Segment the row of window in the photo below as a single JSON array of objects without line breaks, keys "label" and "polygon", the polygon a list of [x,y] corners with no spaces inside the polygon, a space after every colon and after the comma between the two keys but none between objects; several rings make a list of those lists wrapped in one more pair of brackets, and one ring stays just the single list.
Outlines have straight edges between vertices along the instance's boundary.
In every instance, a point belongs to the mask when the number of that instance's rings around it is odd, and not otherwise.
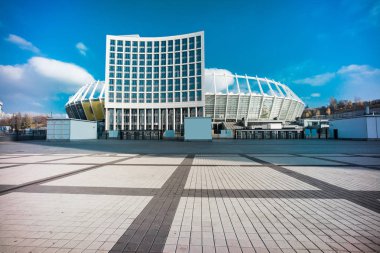
[{"label": "row of window", "polygon": [[[109,91],[119,91],[130,92],[128,91],[137,92],[135,91],[144,92],[148,92],[155,91],[155,92],[159,91],[163,92],[170,91],[178,91],[195,90],[195,84],[181,84],[183,85],[178,84],[174,85],[174,87],[171,83],[170,85],[161,85],[161,87],[157,86],[159,85],[155,85],[152,87],[151,85],[143,86],[131,85],[127,85],[121,86],[123,85],[119,85],[113,86],[115,85],[109,85]],[[201,84],[198,84],[196,88],[201,90]]]},{"label": "row of window", "polygon": [[[183,102],[202,101],[202,90],[196,90],[198,91],[181,92],[159,93],[131,93],[113,92],[109,92],[108,100],[109,102],[126,103],[157,103],[162,102],[160,103],[173,102]],[[124,98],[123,96],[124,93]]]},{"label": "row of window", "polygon": [[[109,63],[112,64],[123,65],[153,65],[169,65],[185,63],[189,63],[200,62],[202,59],[202,54],[200,50],[196,51],[186,51],[181,53],[169,54],[153,54],[155,55],[149,54],[146,55],[142,54],[134,54],[110,53],[110,58]],[[124,55],[124,61],[122,60]]]},{"label": "row of window", "polygon": [[121,72],[109,72],[109,78],[146,78],[150,79],[151,77],[156,79],[161,78],[171,78],[187,77],[199,75],[202,75],[201,64],[197,64],[196,69],[195,68],[195,64],[191,64],[191,66],[184,65],[182,66],[175,66],[173,69],[173,66],[165,67],[161,67],[160,73],[158,67],[153,68],[154,72],[152,74],[152,67],[146,68],[146,74],[145,69],[139,70],[139,74],[137,74],[136,70],[132,68],[132,72],[128,71],[128,72]]},{"label": "row of window", "polygon": [[[127,85],[131,84],[133,85],[137,85],[137,82],[140,86],[147,85],[151,85],[152,83],[155,85],[159,85],[174,84],[172,83],[178,84],[182,83],[183,84],[192,84],[196,83],[197,84],[201,84],[202,80],[200,75],[196,77],[192,77],[186,78],[188,77],[181,78],[169,79],[165,79],[157,80],[159,79],[152,80],[132,79],[133,80],[127,79],[124,80],[124,84]],[[123,84],[122,79],[109,79],[109,84]]]},{"label": "row of window", "polygon": [[132,51],[133,52],[164,52],[168,51],[168,52],[184,50],[199,48],[201,48],[201,36],[197,36],[196,38],[193,37],[173,40],[163,41],[132,41],[114,40],[110,40],[110,51],[124,52],[123,51],[124,48],[126,52]]},{"label": "row of window", "polygon": [[187,70],[187,69],[191,70],[195,70],[195,66],[199,72],[201,69],[201,63],[196,63],[198,64],[188,64],[182,65],[168,66],[164,66],[158,67],[160,66],[149,67],[139,66],[141,67],[135,66],[116,66],[110,65],[109,68],[109,72],[111,73],[115,71],[120,72],[128,72],[137,73],[138,71],[141,73],[147,72],[148,73],[154,72],[155,73],[159,73],[159,71],[164,72],[180,71]]}]

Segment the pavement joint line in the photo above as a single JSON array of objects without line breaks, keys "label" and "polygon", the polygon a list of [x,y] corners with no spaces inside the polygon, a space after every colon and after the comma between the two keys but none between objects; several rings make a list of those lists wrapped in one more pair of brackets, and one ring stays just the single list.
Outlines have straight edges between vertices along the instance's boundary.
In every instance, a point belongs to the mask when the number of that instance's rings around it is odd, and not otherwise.
[{"label": "pavement joint line", "polygon": [[273,164],[255,157],[252,157],[245,154],[239,154],[243,157],[245,157],[259,163],[268,165],[267,167],[275,170],[284,174],[311,185],[320,189],[327,194],[331,194],[333,196],[338,196],[361,206],[369,209],[375,212],[380,213],[380,201],[369,196],[365,197],[359,194],[355,191],[350,191],[343,188],[303,174],[283,167],[278,165]]},{"label": "pavement joint line", "polygon": [[88,154],[84,154],[86,155],[80,155],[68,157],[59,158],[43,161],[41,161],[41,163],[45,163],[50,162],[63,160],[70,159],[78,158],[83,157],[87,157],[91,155]]},{"label": "pavement joint line", "polygon": [[162,252],[172,223],[188,177],[194,157],[193,155],[188,155],[180,164],[184,166],[178,166],[157,193],[134,220],[109,252]]},{"label": "pavement joint line", "polygon": [[1,189],[0,192],[0,196],[9,193],[18,189],[37,184],[45,183],[59,179],[78,174],[84,172],[102,167],[108,165],[112,165],[113,163],[120,162],[126,160],[131,159],[130,157],[124,158],[126,157],[110,162],[103,163],[77,170],[48,177],[31,181],[21,184],[5,189]]},{"label": "pavement joint line", "polygon": [[[5,166],[0,167],[0,171],[2,169],[12,168],[13,167],[17,167],[22,165],[24,164],[20,164],[8,163],[11,165]],[[1,163],[4,164],[8,164],[6,163]]]},{"label": "pavement joint line", "polygon": [[[376,167],[374,168],[373,166],[379,166],[377,165],[362,165],[354,163],[341,161],[327,158],[323,157],[317,157],[305,155],[297,154],[299,155],[295,155],[298,157],[313,158],[325,161],[340,163],[346,165],[344,166],[357,167],[361,167],[371,169],[377,169]],[[334,165],[328,165],[331,166],[336,166]]]},{"label": "pavement joint line", "polygon": [[365,157],[376,158],[380,158],[380,154],[376,155],[367,155],[359,154],[355,154],[343,153],[348,156],[360,157],[367,158]]},{"label": "pavement joint line", "polygon": [[[104,187],[82,186],[70,186],[48,185],[31,185],[26,187],[15,190],[18,192],[39,193],[48,193],[71,194],[76,194],[99,195],[112,195],[133,196],[155,196],[160,188],[134,188],[112,187]],[[0,185],[1,190],[2,185]]]},{"label": "pavement joint line", "polygon": [[[376,170],[380,170],[380,165],[369,165],[365,166],[352,164],[353,165],[345,164],[329,165],[323,164],[319,165],[311,164],[276,164],[279,166],[306,167],[304,166],[313,167],[334,167],[353,168],[351,167],[358,168],[367,168]],[[14,167],[26,165],[47,165],[45,164],[54,165],[98,165],[101,163],[68,163],[40,162],[22,163],[8,162],[0,164],[10,164],[10,166],[6,166],[0,167],[0,170],[10,167]],[[191,167],[228,167],[232,166],[247,167],[265,167],[268,165],[260,164],[238,164],[234,165],[216,164],[196,164]],[[136,164],[130,163],[126,164],[112,164],[112,166],[153,166],[157,167],[176,166],[176,167],[185,165],[171,164]],[[132,159],[133,157],[129,157]]]},{"label": "pavement joint line", "polygon": [[[340,196],[339,194],[332,195],[320,190],[261,190],[239,189],[219,189],[184,189],[182,193],[182,197],[229,197],[231,193],[237,198],[305,198],[328,199],[344,198],[345,195]],[[152,196],[156,195],[160,188],[139,188],[109,187],[76,186],[64,186],[42,185],[33,185],[14,190],[18,192],[41,193],[79,194],[100,195],[119,195],[148,196]],[[370,194],[375,198],[380,199],[380,191],[351,191],[358,195],[364,197]],[[0,189],[8,187],[17,187],[17,185],[0,185]]]}]

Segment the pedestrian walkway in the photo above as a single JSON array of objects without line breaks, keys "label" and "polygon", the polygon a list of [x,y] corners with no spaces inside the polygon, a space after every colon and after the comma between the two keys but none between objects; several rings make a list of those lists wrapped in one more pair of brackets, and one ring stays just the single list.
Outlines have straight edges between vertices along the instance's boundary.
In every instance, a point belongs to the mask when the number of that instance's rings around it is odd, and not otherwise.
[{"label": "pedestrian walkway", "polygon": [[243,153],[207,154],[140,154],[93,152],[86,153],[82,151],[77,153],[3,153],[0,157],[0,252],[214,252],[380,252],[380,154],[349,154],[345,153],[315,154],[292,153],[272,154]]}]

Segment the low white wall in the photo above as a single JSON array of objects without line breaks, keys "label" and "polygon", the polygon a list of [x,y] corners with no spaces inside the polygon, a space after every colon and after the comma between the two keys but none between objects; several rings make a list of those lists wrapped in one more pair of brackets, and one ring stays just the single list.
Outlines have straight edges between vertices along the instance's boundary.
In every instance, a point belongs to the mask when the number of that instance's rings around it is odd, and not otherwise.
[{"label": "low white wall", "polygon": [[97,139],[97,122],[91,121],[87,121],[72,119],[48,119],[47,126],[47,140],[74,140],[93,139]]},{"label": "low white wall", "polygon": [[87,121],[71,120],[70,133],[70,140],[74,140],[93,139],[97,139],[97,123],[92,121]]},{"label": "low white wall", "polygon": [[368,138],[371,139],[380,139],[380,117],[367,117],[367,128]]},{"label": "low white wall", "polygon": [[47,124],[47,140],[70,140],[70,119],[48,119]]},{"label": "low white wall", "polygon": [[343,139],[380,139],[380,116],[366,116],[364,117],[353,118],[336,120],[330,122],[330,136],[333,136],[333,130],[336,129],[338,130],[338,138]]}]

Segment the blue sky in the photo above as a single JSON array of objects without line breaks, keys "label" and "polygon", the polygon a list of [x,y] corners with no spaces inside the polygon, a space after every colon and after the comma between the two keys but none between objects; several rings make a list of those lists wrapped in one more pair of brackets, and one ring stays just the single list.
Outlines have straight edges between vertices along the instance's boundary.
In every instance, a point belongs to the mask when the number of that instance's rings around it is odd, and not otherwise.
[{"label": "blue sky", "polygon": [[289,86],[311,107],[328,104],[329,98],[333,96],[339,99],[380,99],[380,4],[379,0],[272,1],[224,1],[193,0],[189,1],[78,1],[1,0],[0,8],[0,98],[4,103],[6,112],[44,112],[63,113],[65,102],[85,81],[95,79],[104,80],[105,52],[105,40],[107,34],[139,34],[143,36],[165,36],[205,30],[205,42],[206,68],[221,68],[234,73],[265,77],[285,83]]}]

